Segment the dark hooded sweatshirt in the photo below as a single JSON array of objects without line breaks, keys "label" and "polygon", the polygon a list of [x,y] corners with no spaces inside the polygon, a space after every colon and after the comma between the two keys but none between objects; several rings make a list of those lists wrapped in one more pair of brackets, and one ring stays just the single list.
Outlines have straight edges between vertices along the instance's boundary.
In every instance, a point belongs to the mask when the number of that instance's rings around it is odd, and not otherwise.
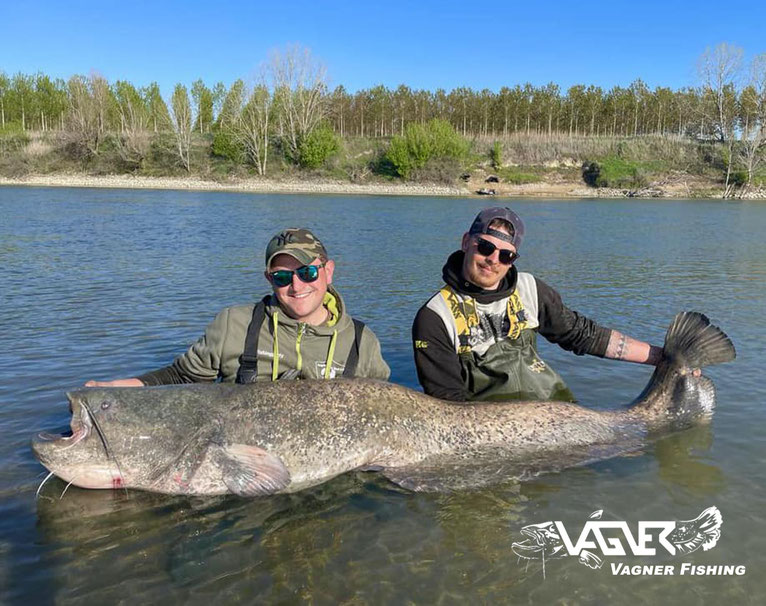
[{"label": "dark hooded sweatshirt", "polygon": [[[443,320],[426,303],[417,313],[412,329],[415,361],[419,381],[426,393],[438,398],[455,401],[467,401],[472,397],[463,380],[458,353]],[[604,357],[611,331],[564,305],[559,294],[540,279],[534,278],[538,301],[538,332],[549,341],[579,355],[587,354]],[[443,278],[446,284],[462,295],[470,296],[482,305],[508,298],[516,288],[518,273],[516,267],[512,266],[496,290],[487,291],[467,281],[462,274],[464,251],[456,251],[449,258],[443,269]]]}]

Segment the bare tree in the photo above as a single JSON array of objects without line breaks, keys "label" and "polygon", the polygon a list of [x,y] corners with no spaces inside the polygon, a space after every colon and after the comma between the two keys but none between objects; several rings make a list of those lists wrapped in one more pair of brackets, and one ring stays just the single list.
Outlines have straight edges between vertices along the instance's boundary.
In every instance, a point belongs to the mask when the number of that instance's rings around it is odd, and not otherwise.
[{"label": "bare tree", "polygon": [[99,114],[92,93],[89,80],[82,76],[72,76],[67,83],[69,105],[66,114],[67,129],[72,141],[79,149],[97,156],[102,137],[102,131],[99,127]]},{"label": "bare tree", "polygon": [[146,101],[133,85],[124,81],[117,81],[115,85],[115,95],[120,116],[121,131],[116,140],[117,147],[121,157],[124,161],[137,167],[147,154],[149,147],[149,126],[151,117]]},{"label": "bare tree", "polygon": [[740,158],[747,170],[748,180],[743,194],[752,187],[753,175],[764,161],[764,150],[766,150],[766,53],[762,53],[753,58],[750,68],[750,83],[746,90],[751,96],[753,115],[749,115],[741,123],[741,147],[739,151]]},{"label": "bare tree", "polygon": [[96,71],[91,71],[89,78],[89,85],[93,101],[93,105],[96,116],[98,135],[98,141],[104,140],[108,128],[109,115],[113,100],[108,81]]},{"label": "bare tree", "polygon": [[734,124],[734,109],[732,99],[741,72],[743,52],[741,48],[722,43],[712,49],[708,47],[698,60],[698,71],[704,90],[712,97],[713,105],[711,118],[721,143],[733,138]]},{"label": "bare tree", "polygon": [[172,95],[170,112],[171,114],[171,123],[175,137],[178,155],[187,172],[190,172],[190,157],[192,126],[192,112],[188,92],[185,86],[177,84]]},{"label": "bare tree", "polygon": [[708,47],[698,60],[698,72],[703,85],[703,96],[711,100],[710,104],[705,104],[708,108],[709,118],[720,141],[727,144],[724,160],[726,167],[724,197],[730,197],[733,192],[733,185],[731,181],[731,175],[734,153],[734,135],[736,123],[736,86],[741,72],[743,49],[725,43],[721,43],[712,49]]},{"label": "bare tree", "polygon": [[241,111],[239,118],[233,131],[236,139],[245,151],[248,158],[261,176],[266,174],[269,141],[272,130],[272,122],[274,110],[274,96],[262,78],[247,94],[245,103]]},{"label": "bare tree", "polygon": [[283,134],[287,153],[294,161],[298,161],[300,141],[315,129],[327,114],[326,97],[327,88],[325,67],[311,55],[309,49],[295,45],[287,48],[284,52],[273,51],[271,55],[270,69],[274,87],[273,92],[278,108],[279,129]]}]

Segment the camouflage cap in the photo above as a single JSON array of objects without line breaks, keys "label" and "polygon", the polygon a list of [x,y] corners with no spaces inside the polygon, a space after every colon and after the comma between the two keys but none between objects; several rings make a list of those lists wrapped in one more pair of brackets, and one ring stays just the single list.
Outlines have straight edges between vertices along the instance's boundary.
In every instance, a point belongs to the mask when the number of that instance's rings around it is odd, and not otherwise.
[{"label": "camouflage cap", "polygon": [[287,254],[304,264],[309,264],[317,258],[327,261],[328,257],[326,249],[319,239],[309,230],[304,228],[288,228],[275,235],[268,243],[265,254],[265,264],[268,271],[271,262],[276,255]]},{"label": "camouflage cap", "polygon": [[[506,207],[494,207],[482,210],[476,217],[470,228],[468,233],[472,235],[477,234],[485,234],[493,236],[510,243],[518,250],[521,245],[524,234],[524,223],[518,215]],[[509,235],[497,230],[490,228],[490,224],[496,219],[500,219],[508,222],[511,226],[511,234]]]}]

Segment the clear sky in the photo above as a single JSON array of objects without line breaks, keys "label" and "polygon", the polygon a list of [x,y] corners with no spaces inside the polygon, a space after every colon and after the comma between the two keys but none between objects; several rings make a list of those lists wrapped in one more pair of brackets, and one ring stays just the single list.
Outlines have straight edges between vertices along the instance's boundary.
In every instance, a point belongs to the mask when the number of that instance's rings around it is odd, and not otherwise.
[{"label": "clear sky", "polygon": [[626,86],[639,76],[650,86],[694,86],[696,58],[708,47],[724,41],[744,48],[747,57],[766,52],[766,1],[739,0],[682,2],[649,0],[611,1],[465,2],[439,1],[333,2],[317,0],[209,1],[34,1],[5,3],[0,13],[0,71],[33,73],[39,71],[60,78],[96,70],[112,81],[123,78],[139,86],[157,80],[166,96],[177,81],[188,85],[200,77],[210,86],[221,80],[228,85],[237,78],[250,78],[272,49],[299,42],[326,64],[331,86],[342,84],[351,91],[382,84],[392,88],[403,83],[415,88],[448,90],[460,86],[497,91],[502,85],[557,83],[564,89],[575,83]]}]

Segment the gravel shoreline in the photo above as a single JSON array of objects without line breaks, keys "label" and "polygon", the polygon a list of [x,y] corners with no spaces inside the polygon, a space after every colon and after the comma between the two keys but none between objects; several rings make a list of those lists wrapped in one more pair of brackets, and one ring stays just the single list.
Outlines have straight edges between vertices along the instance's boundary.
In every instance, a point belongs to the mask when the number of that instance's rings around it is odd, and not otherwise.
[{"label": "gravel shoreline", "polygon": [[470,194],[466,189],[456,187],[433,185],[403,184],[357,184],[338,181],[279,181],[248,179],[235,182],[222,183],[191,177],[153,177],[122,175],[89,176],[85,175],[32,175],[22,178],[15,179],[0,177],[0,185],[16,186],[69,187],[105,188],[194,190],[269,193],[361,194],[382,195],[433,196],[465,196]]},{"label": "gravel shoreline", "polygon": [[[648,199],[653,198],[721,198],[707,184],[702,194],[684,182],[676,184],[666,184],[634,191],[604,188],[598,189],[590,188],[579,182],[538,183],[522,185],[493,184],[497,196],[477,196],[477,190],[485,186],[483,178],[475,178],[460,186],[451,186],[430,184],[390,183],[369,183],[359,184],[342,181],[328,181],[246,179],[224,183],[192,177],[154,177],[123,175],[108,175],[94,176],[79,174],[55,174],[51,175],[31,175],[20,178],[0,177],[0,186],[71,187],[131,189],[158,189],[271,193],[418,196],[481,197],[489,199],[511,197],[551,199],[622,198]],[[766,189],[762,188],[747,193],[743,198],[754,200],[766,200]]]}]

